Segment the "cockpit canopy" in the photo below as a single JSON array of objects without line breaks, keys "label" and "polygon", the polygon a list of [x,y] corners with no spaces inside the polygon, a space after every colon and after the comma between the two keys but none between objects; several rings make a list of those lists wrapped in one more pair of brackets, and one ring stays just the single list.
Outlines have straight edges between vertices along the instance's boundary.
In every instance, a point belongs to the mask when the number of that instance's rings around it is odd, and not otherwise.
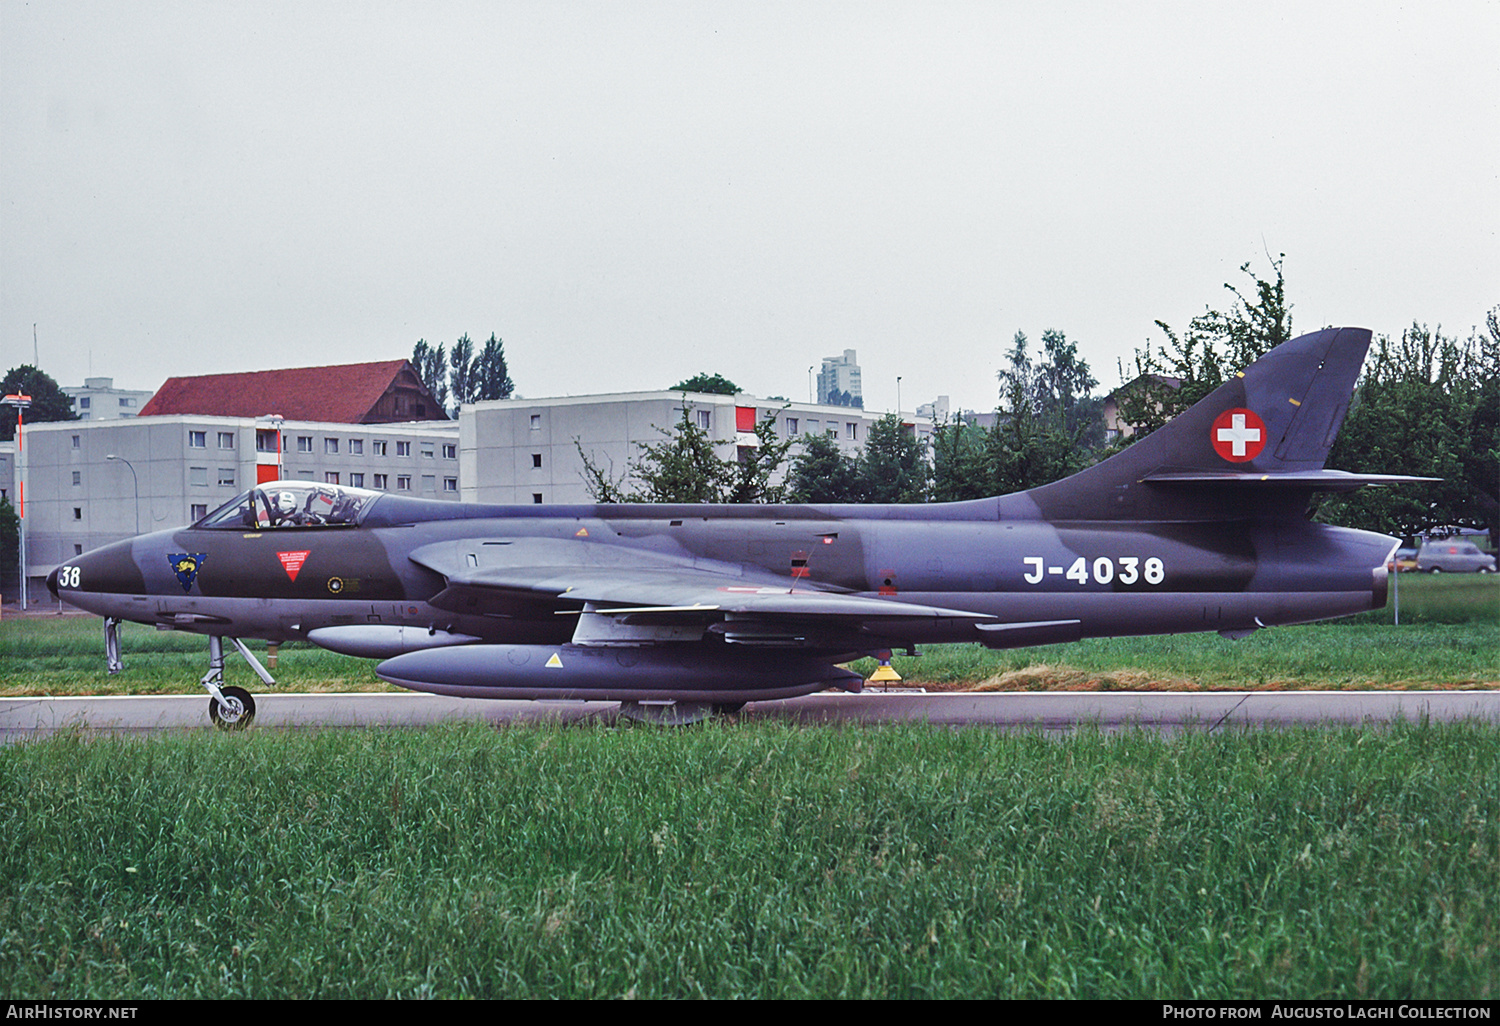
[{"label": "cockpit canopy", "polygon": [[260,530],[292,528],[354,526],[362,512],[383,493],[336,485],[299,481],[276,481],[261,485],[237,497],[206,516],[193,526],[208,529]]}]

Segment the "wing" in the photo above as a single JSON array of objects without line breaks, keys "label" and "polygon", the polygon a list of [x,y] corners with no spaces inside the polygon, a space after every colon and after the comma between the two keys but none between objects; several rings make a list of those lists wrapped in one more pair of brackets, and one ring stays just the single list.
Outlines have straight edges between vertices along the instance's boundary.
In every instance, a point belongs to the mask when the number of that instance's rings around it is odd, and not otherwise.
[{"label": "wing", "polygon": [[875,637],[901,633],[902,623],[940,619],[992,624],[993,616],[847,593],[777,575],[746,565],[572,539],[465,539],[426,546],[411,552],[410,560],[445,577],[446,587],[429,601],[437,607],[468,614],[509,615],[543,612],[579,617],[572,642],[584,645],[640,645],[700,639],[711,633],[737,644],[839,648],[869,644]]}]

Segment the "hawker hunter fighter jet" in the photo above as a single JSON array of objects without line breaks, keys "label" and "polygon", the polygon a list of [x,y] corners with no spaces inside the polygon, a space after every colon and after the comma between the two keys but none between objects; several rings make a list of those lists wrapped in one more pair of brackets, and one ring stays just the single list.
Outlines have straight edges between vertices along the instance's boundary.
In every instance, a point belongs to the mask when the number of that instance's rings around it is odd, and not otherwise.
[{"label": "hawker hunter fighter jet", "polygon": [[47,584],[60,599],[105,617],[111,661],[118,663],[117,621],[126,620],[208,635],[210,715],[220,725],[243,726],[255,713],[249,693],[223,685],[223,638],[229,639],[267,683],[275,683],[239,639],[304,640],[338,652],[382,660],[375,672],[401,687],[451,696],[620,701],[631,714],[672,703],[682,715],[836,688],[858,692],[862,679],[839,663],[931,642],[972,642],[997,649],[1111,636],[1206,631],[1239,637],[1262,627],[1337,617],[1384,606],[1393,537],[1310,522],[1305,515],[1312,492],[1417,480],[1323,469],[1371,338],[1368,330],[1336,327],[1301,336],[1273,350],[1164,427],[1113,457],[1062,481],[1003,497],[929,505],[643,505],[497,506],[428,501],[331,485],[283,481],[254,488],[188,527],[140,536],[87,553],[55,569]]}]

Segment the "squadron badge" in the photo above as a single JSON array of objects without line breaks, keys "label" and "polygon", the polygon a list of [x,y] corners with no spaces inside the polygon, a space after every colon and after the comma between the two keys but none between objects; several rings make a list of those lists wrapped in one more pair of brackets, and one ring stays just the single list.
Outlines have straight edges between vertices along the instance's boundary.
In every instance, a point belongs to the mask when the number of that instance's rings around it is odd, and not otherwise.
[{"label": "squadron badge", "polygon": [[206,554],[171,554],[167,555],[168,562],[185,593],[189,592],[207,555]]}]

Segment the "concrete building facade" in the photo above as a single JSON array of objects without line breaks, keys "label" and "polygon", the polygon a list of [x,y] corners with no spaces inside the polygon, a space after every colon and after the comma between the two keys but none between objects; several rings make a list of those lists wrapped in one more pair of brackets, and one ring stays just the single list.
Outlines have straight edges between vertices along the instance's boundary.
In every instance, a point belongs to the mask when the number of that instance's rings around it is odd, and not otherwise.
[{"label": "concrete building facade", "polygon": [[[463,501],[509,504],[561,504],[590,502],[580,449],[604,472],[617,479],[627,472],[642,443],[658,442],[681,421],[684,411],[719,444],[722,458],[734,459],[737,447],[759,445],[753,430],[758,420],[775,419],[778,436],[796,438],[816,434],[829,434],[849,454],[859,450],[878,415],[854,408],[699,393],[646,392],[545,399],[500,400],[466,405],[460,413],[460,477]],[[920,419],[908,422],[920,440],[930,438],[932,422]]]},{"label": "concrete building facade", "polygon": [[116,389],[110,377],[87,377],[82,386],[64,386],[61,390],[72,399],[72,411],[81,420],[104,420],[136,416],[155,394],[151,391]]}]

